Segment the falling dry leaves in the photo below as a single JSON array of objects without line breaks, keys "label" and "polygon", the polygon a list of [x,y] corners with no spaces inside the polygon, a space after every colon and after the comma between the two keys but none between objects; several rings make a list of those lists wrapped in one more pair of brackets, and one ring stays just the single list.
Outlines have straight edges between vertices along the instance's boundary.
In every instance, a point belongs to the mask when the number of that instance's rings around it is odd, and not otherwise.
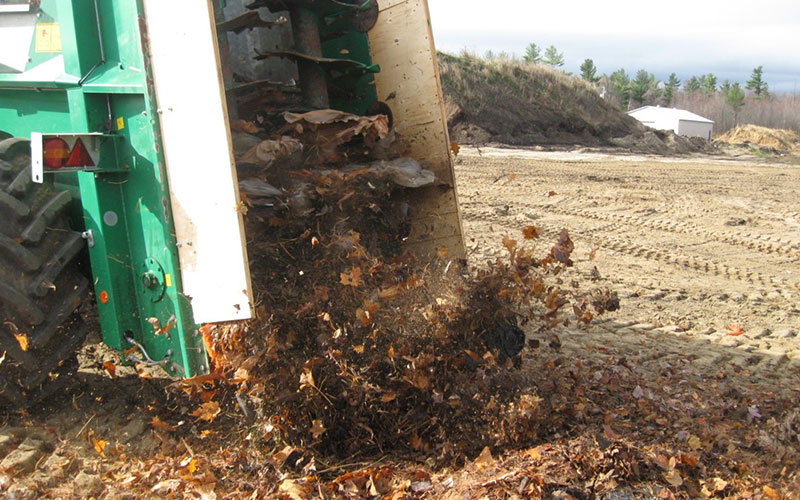
[{"label": "falling dry leaves", "polygon": [[324,425],[322,419],[314,419],[312,422],[311,433],[314,439],[319,439],[327,430]]},{"label": "falling dry leaves", "polygon": [[353,267],[348,274],[344,272],[340,274],[340,281],[342,285],[354,287],[358,287],[363,284],[362,275],[362,271],[360,267]]},{"label": "falling dry leaves", "polygon": [[108,445],[108,441],[100,439],[93,438],[94,448],[97,454],[104,458],[106,458],[105,450]]},{"label": "falling dry leaves", "polygon": [[706,498],[711,497],[720,493],[724,492],[727,487],[729,482],[719,477],[715,477],[703,482],[701,491],[701,495]]},{"label": "falling dry leaves", "polygon": [[[102,471],[105,484],[121,484],[135,496],[206,498],[265,494],[283,498],[430,498],[471,496],[490,498],[606,498],[625,491],[627,485],[644,485],[649,494],[669,498],[723,497],[780,498],[798,465],[796,440],[798,424],[791,412],[794,404],[734,382],[731,373],[700,381],[692,378],[689,360],[656,358],[657,380],[647,380],[627,355],[608,344],[575,356],[567,336],[552,329],[577,322],[582,336],[596,317],[620,307],[616,293],[571,277],[575,246],[566,228],[545,244],[549,229],[532,226],[516,228],[502,240],[503,255],[485,264],[463,263],[440,242],[433,249],[440,258],[420,263],[405,253],[404,244],[412,235],[409,208],[396,200],[414,198],[389,175],[365,166],[372,148],[378,157],[392,158],[406,149],[389,150],[387,117],[359,117],[325,110],[290,116],[283,130],[268,130],[269,121],[234,122],[233,129],[270,138],[249,151],[258,178],[274,187],[270,204],[249,195],[244,217],[255,289],[256,319],[200,327],[213,373],[171,385],[163,404],[143,403],[148,440],[158,440],[159,452],[136,455],[136,443],[125,448],[119,463]],[[93,436],[84,449],[112,463],[119,446]],[[175,321],[149,318],[155,335],[167,335]],[[505,172],[495,182],[513,183],[518,175]],[[113,377],[117,367],[105,363],[102,367]],[[733,324],[729,335],[745,333]],[[453,142],[451,152],[457,156],[461,147]],[[31,428],[30,415],[18,417]]]},{"label": "falling dry leaves", "polygon": [[664,478],[671,486],[676,487],[680,487],[683,483],[683,478],[680,472],[676,469],[672,469],[662,474]]},{"label": "falling dry leaves", "polygon": [[[409,448],[426,454],[443,435],[463,440],[464,452],[447,451],[448,457],[483,449],[487,444],[479,433],[465,431],[475,425],[511,429],[503,439],[510,442],[536,432],[538,405],[515,394],[511,388],[520,375],[516,370],[525,341],[520,321],[555,325],[577,295],[548,284],[552,276],[562,271],[574,247],[565,230],[558,236],[556,258],[545,249],[536,257],[533,241],[542,238],[538,226],[521,227],[522,242],[507,236],[502,240],[509,254],[486,270],[471,270],[447,259],[446,247],[439,247],[436,262],[421,265],[393,253],[392,210],[373,182],[364,189],[350,184],[367,180],[366,174],[354,175],[355,171],[327,178],[313,190],[320,205],[305,219],[297,218],[286,224],[249,226],[255,242],[278,238],[280,245],[262,246],[252,254],[259,256],[254,272],[269,279],[263,285],[264,313],[247,328],[225,323],[203,332],[215,351],[215,364],[220,371],[232,373],[240,395],[233,412],[244,411],[250,405],[270,419],[266,440],[290,435],[298,448],[312,442],[310,453],[332,446],[345,454],[364,454],[368,450]],[[350,193],[362,212],[340,208],[342,193]],[[500,385],[494,393],[470,391],[472,384],[496,383]],[[584,322],[592,322],[591,301],[587,297],[581,315]],[[420,427],[417,414],[437,415],[430,425]],[[323,230],[325,220],[336,229],[332,235]],[[270,403],[289,399],[291,404]]]},{"label": "falling dry leaves", "polygon": [[28,351],[29,345],[29,340],[27,334],[23,333],[20,333],[18,328],[15,324],[10,321],[4,321],[3,324],[8,327],[16,340],[21,350],[24,352]]},{"label": "falling dry leaves", "polygon": [[[745,462],[739,449],[754,445],[772,417],[777,422],[776,404],[736,399],[745,389],[724,398],[707,397],[709,385],[683,380],[685,366],[664,366],[657,382],[639,377],[639,368],[609,346],[575,357],[565,334],[555,330],[567,324],[583,329],[605,313],[619,308],[618,296],[572,270],[576,243],[565,228],[548,240],[549,230],[532,225],[511,229],[500,243],[505,251],[490,263],[463,263],[441,242],[432,248],[435,258],[420,263],[403,252],[405,239],[411,236],[407,207],[397,206],[397,185],[363,165],[349,165],[346,158],[372,147],[364,136],[350,151],[324,144],[330,131],[344,131],[334,144],[363,126],[377,134],[382,123],[345,121],[330,127],[318,127],[314,115],[295,120],[286,132],[298,141],[311,141],[325,169],[304,160],[279,172],[275,165],[259,170],[260,179],[275,187],[275,202],[266,207],[253,201],[245,217],[257,303],[256,320],[202,326],[200,332],[214,367],[213,377],[198,377],[174,386],[187,403],[169,406],[190,410],[153,410],[148,415],[151,436],[179,443],[181,456],[169,473],[159,470],[142,490],[187,496],[184,484],[211,471],[224,479],[225,487],[251,492],[253,483],[274,485],[271,494],[284,498],[434,498],[466,492],[491,498],[511,496],[547,498],[558,490],[577,498],[608,497],[619,485],[644,484],[680,497],[733,495],[743,488],[726,470]],[[393,467],[397,457],[411,457],[417,467]],[[517,175],[504,173],[495,182],[511,183]],[[440,478],[431,469],[459,471]],[[749,485],[758,494],[769,496],[761,485]],[[722,390],[727,378],[713,380]],[[470,480],[474,489],[458,484]],[[595,260],[597,247],[587,257]],[[163,321],[152,326],[163,331]]]},{"label": "falling dry leaves", "polygon": [[29,347],[29,340],[27,335],[23,333],[24,334],[20,334],[14,333],[14,336],[19,345],[21,350],[24,351],[28,351]]},{"label": "falling dry leaves", "polygon": [[279,486],[279,491],[284,495],[292,500],[306,500],[310,492],[308,487],[292,479],[285,479]]},{"label": "falling dry leaves", "polygon": [[540,234],[540,230],[535,226],[531,225],[523,229],[522,231],[525,239],[528,240],[539,238]]},{"label": "falling dry leaves", "polygon": [[220,413],[221,412],[221,408],[218,402],[214,401],[208,401],[192,412],[188,414],[195,417],[196,417],[207,422],[213,422]]},{"label": "falling dry leaves", "polygon": [[310,368],[306,367],[300,375],[300,381],[299,388],[302,389],[309,388],[316,389],[316,387],[313,374]]},{"label": "falling dry leaves", "polygon": [[237,132],[245,132],[251,134],[256,134],[261,130],[252,122],[246,121],[241,119],[239,120],[234,120],[231,124],[231,130]]},{"label": "falling dry leaves", "polygon": [[171,432],[177,430],[177,427],[170,425],[162,420],[158,416],[154,416],[149,422],[149,423],[153,428],[158,430],[169,431]]},{"label": "falling dry leaves", "polygon": [[727,333],[728,336],[739,336],[745,334],[745,332],[739,325],[735,324],[732,324],[728,326],[729,330]]},{"label": "falling dry leaves", "polygon": [[110,361],[106,361],[102,364],[104,369],[109,375],[112,379],[117,377],[116,372],[116,365]]},{"label": "falling dry leaves", "polygon": [[551,256],[557,261],[569,267],[573,265],[570,255],[574,249],[574,244],[571,239],[567,230],[563,228],[560,234],[559,239],[555,245],[551,248]]},{"label": "falling dry leaves", "polygon": [[479,470],[485,469],[493,465],[495,461],[492,455],[490,448],[486,445],[476,459],[475,458],[474,463]]},{"label": "falling dry leaves", "polygon": [[[374,321],[375,315],[380,308],[380,304],[377,302],[373,302],[368,299],[365,299],[361,307],[356,310],[356,316],[362,326],[368,326]],[[363,353],[363,345],[361,350],[362,351],[358,353]]]}]

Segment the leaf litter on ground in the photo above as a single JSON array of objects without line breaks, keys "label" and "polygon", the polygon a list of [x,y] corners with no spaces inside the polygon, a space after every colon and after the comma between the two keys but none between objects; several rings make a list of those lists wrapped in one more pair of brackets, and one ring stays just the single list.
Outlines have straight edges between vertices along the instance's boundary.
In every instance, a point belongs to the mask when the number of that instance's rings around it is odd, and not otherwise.
[{"label": "leaf litter on ground", "polygon": [[[740,377],[722,371],[712,380],[686,366],[665,365],[659,373],[645,373],[622,358],[562,355],[562,342],[551,329],[564,323],[589,325],[596,317],[621,307],[616,293],[591,284],[562,288],[562,276],[571,265],[575,245],[565,228],[549,249],[543,241],[543,228],[529,226],[503,238],[506,257],[470,265],[439,248],[431,261],[421,261],[403,252],[403,241],[410,233],[410,196],[422,170],[405,170],[402,178],[384,163],[351,166],[343,149],[374,153],[372,160],[393,162],[391,143],[402,139],[386,129],[382,120],[355,120],[332,112],[333,125],[326,128],[320,115],[290,117],[291,126],[261,132],[263,140],[279,141],[252,150],[239,178],[250,176],[251,202],[245,215],[257,318],[247,322],[204,325],[200,330],[215,371],[209,375],[174,383],[167,391],[168,403],[145,405],[150,431],[162,448],[155,454],[137,454],[135,447],[92,437],[89,447],[125,492],[203,498],[385,498],[452,497],[606,498],[618,494],[656,498],[784,498],[797,486],[800,415],[793,400],[743,384]],[[237,129],[253,133],[258,128],[240,124]],[[730,335],[744,333],[733,324]]]}]

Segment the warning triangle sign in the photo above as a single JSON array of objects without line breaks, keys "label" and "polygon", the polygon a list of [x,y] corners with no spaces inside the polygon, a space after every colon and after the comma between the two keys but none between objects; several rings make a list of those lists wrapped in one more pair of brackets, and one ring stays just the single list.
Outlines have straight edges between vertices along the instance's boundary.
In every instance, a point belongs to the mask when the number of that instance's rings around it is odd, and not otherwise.
[{"label": "warning triangle sign", "polygon": [[91,167],[96,166],[94,162],[86,148],[82,140],[78,137],[67,159],[66,166],[71,167]]}]

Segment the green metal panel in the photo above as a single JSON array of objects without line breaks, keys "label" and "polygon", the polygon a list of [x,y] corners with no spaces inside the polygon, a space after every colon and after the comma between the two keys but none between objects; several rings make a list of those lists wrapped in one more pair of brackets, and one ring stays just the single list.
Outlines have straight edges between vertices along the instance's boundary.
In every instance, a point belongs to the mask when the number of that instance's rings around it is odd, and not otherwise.
[{"label": "green metal panel", "polygon": [[[207,372],[208,367],[201,337],[193,320],[190,302],[183,294],[160,132],[156,112],[157,108],[144,39],[139,29],[143,24],[141,2],[129,0],[103,0],[96,3],[88,0],[41,0],[41,20],[60,24],[62,54],[38,54],[32,41],[30,64],[22,74],[0,74],[0,130],[16,136],[30,136],[31,132],[80,134],[96,132],[118,135],[117,148],[119,160],[127,170],[123,173],[78,173],[77,179],[85,229],[92,232],[92,245],[89,250],[104,342],[117,349],[126,350],[133,346],[126,338],[134,338],[152,359],[165,362],[164,368],[174,375],[191,376]],[[36,71],[40,65],[63,55],[63,71],[50,74],[49,80]],[[65,185],[75,186],[74,174],[56,174]],[[144,355],[138,351],[132,354],[140,358]]]},{"label": "green metal panel", "polygon": [[60,15],[56,15],[60,26],[62,45],[62,50],[64,54],[64,67],[67,74],[78,76],[82,79],[91,72],[93,68],[102,63],[101,50],[103,44],[99,37],[96,20],[96,16],[93,2],[87,1],[67,1],[61,0],[57,2]]},{"label": "green metal panel", "polygon": [[2,89],[3,83],[0,79],[0,130],[15,136],[29,136],[30,130],[35,130],[50,133],[69,130],[70,124],[69,105],[65,91],[39,91],[23,89]]},{"label": "green metal panel", "polygon": [[[26,71],[34,68],[46,62],[59,56],[60,52],[36,52],[36,38],[31,40],[29,51],[29,61],[26,67]],[[37,24],[50,24],[58,21],[58,6],[53,2],[42,2],[38,15]]]},{"label": "green metal panel", "polygon": [[[361,63],[362,67],[339,73],[327,73],[331,107],[360,115],[365,115],[370,106],[377,101],[377,92],[374,85],[374,73],[380,71],[379,67],[372,64],[368,35],[357,31],[351,26],[350,15],[354,11],[354,7],[346,7],[332,3],[321,2],[316,8],[319,17],[320,35],[322,42],[322,56],[329,58],[344,58]],[[367,8],[373,1],[365,1],[362,8]]]},{"label": "green metal panel", "polygon": [[[57,22],[62,52],[40,52],[32,39],[25,73],[0,74],[0,132],[29,137],[32,132],[74,134],[99,133],[116,135],[117,158],[126,171],[70,174],[56,174],[60,183],[80,192],[83,227],[93,235],[89,250],[104,342],[123,351],[133,346],[127,338],[133,338],[153,360],[165,362],[164,367],[172,374],[190,376],[206,372],[208,367],[201,336],[195,324],[189,299],[183,294],[176,241],[153,80],[144,27],[142,0],[42,0],[38,21],[51,31]],[[377,99],[371,73],[379,69],[371,64],[368,37],[352,28],[342,4],[312,4],[319,21],[324,57],[354,60],[355,64],[326,72],[333,107],[361,114]]]}]

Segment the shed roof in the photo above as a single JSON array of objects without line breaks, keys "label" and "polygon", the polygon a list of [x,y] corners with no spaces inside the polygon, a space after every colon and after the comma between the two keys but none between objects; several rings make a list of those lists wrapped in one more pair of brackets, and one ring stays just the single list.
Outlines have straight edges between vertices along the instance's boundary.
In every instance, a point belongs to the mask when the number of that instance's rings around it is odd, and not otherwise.
[{"label": "shed roof", "polygon": [[679,120],[707,123],[715,123],[713,121],[686,110],[674,108],[666,108],[658,106],[647,105],[630,111],[627,113],[641,121],[670,120],[680,121]]}]

